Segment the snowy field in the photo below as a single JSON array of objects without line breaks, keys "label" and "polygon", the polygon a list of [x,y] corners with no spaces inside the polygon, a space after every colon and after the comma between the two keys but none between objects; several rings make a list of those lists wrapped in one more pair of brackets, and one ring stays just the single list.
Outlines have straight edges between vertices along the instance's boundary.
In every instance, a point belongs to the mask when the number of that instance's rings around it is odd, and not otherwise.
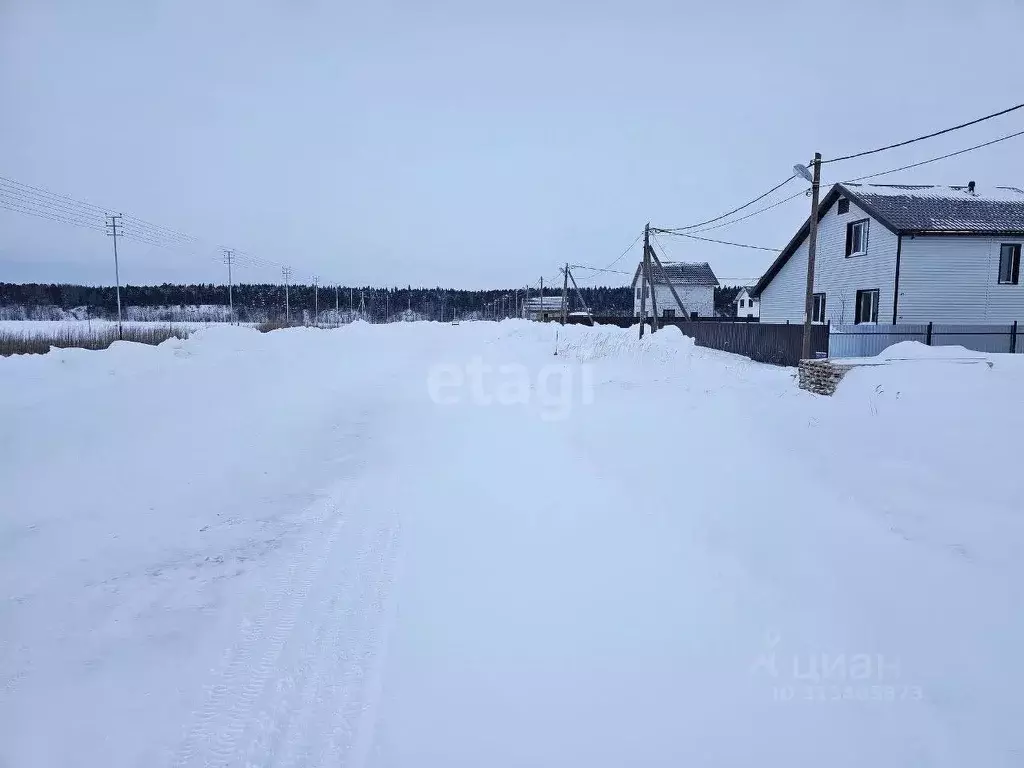
[{"label": "snowy field", "polygon": [[1017,437],[1024,432],[1024,359],[996,355],[930,360],[903,346],[892,363],[852,371],[832,399],[797,391],[792,371],[694,347],[672,327],[639,344],[634,331],[507,323],[355,325],[333,331],[298,329],[262,334],[246,328],[214,327],[153,347],[120,343],[103,352],[72,350],[0,359],[0,544],[0,765],[21,768],[81,766],[356,766],[362,767],[681,766],[1018,766],[1023,764],[1024,541]]}]

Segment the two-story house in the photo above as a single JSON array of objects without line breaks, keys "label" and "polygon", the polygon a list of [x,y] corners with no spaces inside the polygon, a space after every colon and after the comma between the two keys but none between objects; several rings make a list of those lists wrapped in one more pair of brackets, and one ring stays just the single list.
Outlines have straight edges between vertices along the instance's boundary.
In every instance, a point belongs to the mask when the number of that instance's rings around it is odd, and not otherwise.
[{"label": "two-story house", "polygon": [[[679,316],[679,309],[665,276],[671,282],[685,309],[691,319],[714,316],[714,289],[719,282],[709,264],[705,262],[696,263],[670,262],[662,262],[665,275],[654,265],[652,272],[652,280],[659,317],[671,318]],[[633,317],[639,317],[642,298],[641,263],[637,266],[632,283],[634,302]],[[652,317],[652,300],[648,292],[644,317]]]},{"label": "two-story house", "polygon": [[738,293],[734,301],[736,308],[736,316],[740,318],[759,318],[759,300],[751,296],[752,288],[744,286]]},{"label": "two-story house", "polygon": [[[973,181],[964,186],[879,185],[846,183],[835,184],[820,202],[814,282],[813,322],[848,323],[1005,323],[1024,319],[1024,287],[1019,282],[1021,252],[1024,241],[1024,190],[1012,187],[978,189]],[[807,271],[808,219],[751,291],[760,301],[761,322],[803,322]]]}]

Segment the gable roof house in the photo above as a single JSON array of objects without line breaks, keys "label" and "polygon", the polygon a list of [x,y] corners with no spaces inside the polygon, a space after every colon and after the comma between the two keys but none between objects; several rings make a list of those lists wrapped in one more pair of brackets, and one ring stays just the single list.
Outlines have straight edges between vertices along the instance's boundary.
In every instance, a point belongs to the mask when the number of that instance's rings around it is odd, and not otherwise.
[{"label": "gable roof house", "polygon": [[755,318],[759,317],[759,301],[751,296],[753,286],[743,286],[734,299],[733,302],[736,308],[736,316],[742,318]]},{"label": "gable roof house", "polygon": [[[973,182],[963,186],[880,185],[847,183],[835,184],[820,202],[817,214],[819,220],[814,282],[814,321],[834,323],[1005,323],[1024,319],[1024,287],[1019,281],[1021,250],[1024,243],[1024,190],[1013,187],[995,187],[980,191]],[[760,301],[761,322],[803,322],[807,268],[809,217],[751,291]]]},{"label": "gable roof house", "polygon": [[[665,276],[654,266],[652,270],[652,279],[659,316],[663,318],[679,317],[679,308],[665,278],[667,276],[691,319],[714,316],[714,288],[720,284],[708,262],[691,263],[662,261]],[[642,293],[642,283],[640,279],[642,262],[637,267],[632,280],[633,297],[634,301],[633,316],[639,318]],[[645,311],[645,318],[653,315],[651,296],[649,291]]]}]

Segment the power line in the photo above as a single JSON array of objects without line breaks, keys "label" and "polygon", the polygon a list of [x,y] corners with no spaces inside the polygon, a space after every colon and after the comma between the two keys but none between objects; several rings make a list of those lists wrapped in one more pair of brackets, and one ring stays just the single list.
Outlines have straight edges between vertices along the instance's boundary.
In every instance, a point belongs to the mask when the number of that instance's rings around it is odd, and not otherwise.
[{"label": "power line", "polygon": [[1024,135],[1024,130],[1022,130],[990,141],[979,144],[957,151],[922,161],[875,173],[870,174],[847,180],[842,183],[851,183],[892,173],[920,166],[959,155],[1013,138]]},{"label": "power line", "polygon": [[627,255],[632,248],[638,243],[643,236],[642,231],[623,252],[615,259],[607,265],[606,265],[605,269],[609,268],[615,264]]},{"label": "power line", "polygon": [[657,232],[680,237],[685,237],[702,241],[715,243],[737,247],[773,252],[777,253],[781,249],[727,241],[703,237],[688,233],[669,230],[655,229],[652,228],[652,233]]},{"label": "power line", "polygon": [[[680,227],[674,228],[670,231],[688,230],[703,226],[718,221],[744,209],[762,200],[787,184],[795,178],[795,175],[791,175],[765,192],[751,200],[727,212],[713,218],[693,224]],[[659,230],[664,232],[668,232],[671,230]]]},{"label": "power line", "polygon": [[873,149],[820,161],[824,164],[843,161],[881,152],[900,147],[948,133],[998,117],[1019,109],[1024,108],[1024,103],[1020,103],[997,112],[966,122],[931,133],[896,143]]}]

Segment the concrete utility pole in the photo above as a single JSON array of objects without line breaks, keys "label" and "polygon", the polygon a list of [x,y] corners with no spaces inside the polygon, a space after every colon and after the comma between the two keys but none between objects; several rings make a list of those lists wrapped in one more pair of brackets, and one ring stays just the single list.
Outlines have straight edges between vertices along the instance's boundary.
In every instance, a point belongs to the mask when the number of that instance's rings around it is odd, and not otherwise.
[{"label": "concrete utility pole", "polygon": [[118,332],[118,339],[123,340],[122,315],[119,276],[119,268],[117,246],[117,239],[120,234],[121,222],[122,214],[107,216],[107,226],[108,230],[107,235],[113,237],[113,250],[115,265],[116,298],[117,302]]},{"label": "concrete utility pole", "polygon": [[814,156],[811,184],[811,214],[809,226],[807,273],[805,296],[805,313],[801,357],[808,360],[812,355],[811,342],[813,311],[813,298],[815,265],[820,181],[821,154],[816,152]]},{"label": "concrete utility pole", "polygon": [[561,300],[561,324],[565,325],[567,317],[568,282],[569,276],[569,264],[566,262],[563,269],[563,288]]},{"label": "concrete utility pole", "polygon": [[282,274],[285,290],[285,303],[286,325],[290,325],[290,311],[289,288],[289,283],[291,275],[291,268],[286,266],[282,268]]},{"label": "concrete utility pole", "polygon": [[647,293],[648,284],[647,277],[649,275],[650,229],[649,221],[644,229],[644,240],[643,259],[640,278],[641,282],[640,324],[639,333],[639,338],[642,339],[644,335]]},{"label": "concrete utility pole", "polygon": [[314,327],[319,327],[318,310],[318,276],[313,276],[314,298]]},{"label": "concrete utility pole", "polygon": [[227,266],[228,273],[229,313],[229,322],[234,324],[233,299],[232,272],[233,252],[229,249],[224,249],[224,260]]}]

